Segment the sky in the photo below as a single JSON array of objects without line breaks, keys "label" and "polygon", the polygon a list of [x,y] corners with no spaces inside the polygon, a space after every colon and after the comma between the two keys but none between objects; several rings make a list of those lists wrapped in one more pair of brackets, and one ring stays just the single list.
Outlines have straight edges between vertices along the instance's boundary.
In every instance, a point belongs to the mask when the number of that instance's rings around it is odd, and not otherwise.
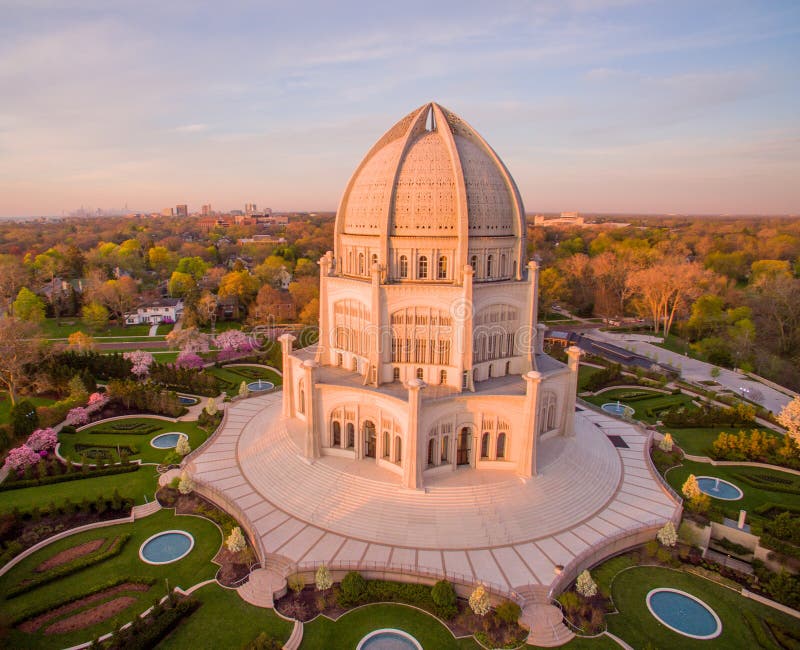
[{"label": "sky", "polygon": [[800,214],[800,2],[716,0],[655,2],[615,0],[471,1],[254,1],[0,0],[0,216],[59,215],[82,206],[150,211],[187,202],[191,211],[208,202],[215,209],[241,209],[247,201],[278,210],[335,210],[348,178],[375,141],[400,118],[426,101],[437,101],[466,120],[492,145],[514,175],[528,212]]}]

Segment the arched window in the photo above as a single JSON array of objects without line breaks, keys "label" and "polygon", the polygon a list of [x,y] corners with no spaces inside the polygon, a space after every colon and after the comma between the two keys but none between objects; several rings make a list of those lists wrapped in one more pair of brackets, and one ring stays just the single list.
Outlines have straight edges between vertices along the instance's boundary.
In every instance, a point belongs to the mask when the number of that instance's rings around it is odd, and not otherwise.
[{"label": "arched window", "polygon": [[358,358],[354,356],[351,363],[351,368],[353,372],[358,372]]},{"label": "arched window", "polygon": [[422,380],[424,375],[423,367],[422,369],[421,367],[416,369],[416,378],[420,380]]},{"label": "arched window", "polygon": [[382,457],[389,459],[391,452],[390,439],[390,435],[388,431],[383,431],[382,448]]},{"label": "arched window", "polygon": [[427,462],[428,466],[433,466],[435,463],[435,439],[431,438],[428,442]]},{"label": "arched window", "polygon": [[349,250],[348,255],[348,265],[347,272],[351,274],[354,270],[353,263],[353,252]]},{"label": "arched window", "polygon": [[418,279],[427,279],[428,275],[428,261],[426,256],[421,256],[418,261]]},{"label": "arched window", "polygon": [[470,265],[472,268],[474,274],[477,274],[477,256],[473,255],[470,260]]},{"label": "arched window", "polygon": [[408,259],[406,255],[401,255],[399,259],[399,274],[400,278],[408,278]]},{"label": "arched window", "polygon": [[440,370],[439,377],[439,382],[442,386],[443,385],[447,383],[447,371],[445,370]]},{"label": "arched window", "polygon": [[489,378],[493,377],[493,368],[492,364],[489,364],[488,369],[488,376]]},{"label": "arched window", "polygon": [[506,437],[506,432],[501,432],[498,436],[496,446],[496,457],[499,461],[499,459],[505,459]]},{"label": "arched window", "polygon": [[364,422],[362,429],[364,450],[364,456],[370,458],[376,458],[376,432],[374,423],[368,420]]},{"label": "arched window", "polygon": [[342,367],[343,363],[343,356],[341,353],[337,353],[336,362],[337,360],[337,367]]},{"label": "arched window", "polygon": [[509,375],[510,373],[510,361],[507,361],[505,365],[505,375]]},{"label": "arched window", "polygon": [[373,254],[371,257],[371,263],[370,272],[372,269],[372,267],[378,263],[378,258],[377,254]]},{"label": "arched window", "polygon": [[440,256],[438,260],[437,275],[438,279],[447,279],[447,258],[444,256]]},{"label": "arched window", "polygon": [[470,465],[470,455],[472,443],[472,438],[471,429],[468,427],[463,427],[458,436],[456,453],[457,457],[457,465]]},{"label": "arched window", "polygon": [[446,435],[442,437],[441,450],[441,462],[447,462],[449,455],[449,436]]},{"label": "arched window", "polygon": [[488,459],[489,455],[489,451],[490,435],[487,431],[482,435],[481,444],[481,459]]},{"label": "arched window", "polygon": [[394,462],[400,464],[402,463],[402,441],[400,436],[395,436],[395,457]]},{"label": "arched window", "polygon": [[341,424],[337,421],[332,422],[332,439],[331,446],[336,447],[341,447]]},{"label": "arched window", "polygon": [[493,263],[493,257],[491,254],[487,256],[486,273],[487,278],[491,278],[493,269],[492,267]]},{"label": "arched window", "polygon": [[545,392],[541,399],[539,414],[539,432],[542,433],[555,429],[557,425],[557,396],[552,392]]},{"label": "arched window", "polygon": [[398,367],[394,367],[393,370],[393,381],[397,382],[398,381],[400,380],[400,370]]},{"label": "arched window", "polygon": [[347,436],[347,448],[354,449],[355,435],[354,423],[348,423],[346,428]]},{"label": "arched window", "polygon": [[358,260],[358,271],[360,275],[364,275],[365,271],[364,264],[364,255],[363,253],[359,253]]},{"label": "arched window", "polygon": [[501,257],[500,266],[500,275],[502,276],[506,276],[506,255],[502,253]]}]

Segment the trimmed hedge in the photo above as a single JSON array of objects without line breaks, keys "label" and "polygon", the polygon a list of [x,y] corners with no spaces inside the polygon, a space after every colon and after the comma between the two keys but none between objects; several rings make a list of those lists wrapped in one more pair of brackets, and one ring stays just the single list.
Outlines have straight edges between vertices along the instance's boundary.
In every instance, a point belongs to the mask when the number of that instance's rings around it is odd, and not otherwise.
[{"label": "trimmed hedge", "polygon": [[171,607],[166,607],[162,604],[155,606],[152,612],[144,618],[137,616],[134,620],[132,625],[124,630],[118,630],[108,642],[107,649],[112,650],[149,650],[153,648],[177,626],[181,620],[189,616],[200,607],[201,601],[190,597],[180,600]]},{"label": "trimmed hedge", "polygon": [[141,468],[138,464],[130,464],[115,465],[98,469],[91,470],[84,472],[77,468],[69,473],[32,479],[24,479],[9,481],[7,480],[0,485],[0,492],[5,491],[47,485],[76,480],[134,472]]},{"label": "trimmed hedge", "polygon": [[786,511],[800,515],[800,506],[787,505],[783,504],[777,504],[770,502],[766,502],[754,508],[753,512],[757,514],[771,517],[775,517],[783,511]]},{"label": "trimmed hedge", "polygon": [[156,579],[152,578],[134,577],[127,576],[117,578],[111,581],[87,591],[72,596],[56,603],[37,607],[23,612],[14,618],[11,624],[16,626],[29,619],[35,618],[45,613],[63,606],[125,583],[152,585],[156,583]]},{"label": "trimmed hedge", "polygon": [[94,435],[148,435],[160,430],[162,428],[157,425],[147,425],[140,428],[135,428],[120,430],[115,427],[109,429],[99,428],[86,431],[86,433]]},{"label": "trimmed hedge", "polygon": [[796,495],[800,495],[800,489],[779,484],[769,481],[759,480],[756,475],[749,475],[741,473],[733,473],[732,476],[750,486],[767,491],[778,492]]},{"label": "trimmed hedge", "polygon": [[6,593],[6,598],[10,599],[33,590],[43,585],[72,574],[116,556],[120,554],[130,535],[126,534],[114,538],[106,549],[77,558],[72,561],[56,567],[9,588]]}]

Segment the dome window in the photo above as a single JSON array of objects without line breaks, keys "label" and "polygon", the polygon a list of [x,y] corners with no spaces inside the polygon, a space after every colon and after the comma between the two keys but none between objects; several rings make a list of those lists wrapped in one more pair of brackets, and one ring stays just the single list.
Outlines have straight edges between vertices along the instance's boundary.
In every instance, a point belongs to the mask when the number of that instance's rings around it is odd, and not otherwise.
[{"label": "dome window", "polygon": [[437,275],[438,279],[447,279],[447,258],[444,256],[440,256],[438,260],[438,264]]},{"label": "dome window", "polygon": [[418,261],[418,279],[427,279],[428,275],[428,260],[426,256],[421,256]]},{"label": "dome window", "polygon": [[493,256],[488,254],[487,258],[486,271],[486,275],[488,278],[492,278],[493,264]]},{"label": "dome window", "polygon": [[401,255],[399,259],[399,274],[400,278],[408,278],[408,259],[406,255]]}]

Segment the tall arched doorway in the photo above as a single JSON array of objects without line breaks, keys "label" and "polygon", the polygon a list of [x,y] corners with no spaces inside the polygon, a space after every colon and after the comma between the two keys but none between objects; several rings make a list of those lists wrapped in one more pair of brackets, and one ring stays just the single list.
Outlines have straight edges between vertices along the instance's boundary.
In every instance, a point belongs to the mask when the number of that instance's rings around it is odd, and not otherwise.
[{"label": "tall arched doorway", "polygon": [[353,423],[347,423],[346,429],[347,435],[347,448],[353,448],[355,440],[355,431]]},{"label": "tall arched doorway", "polygon": [[364,457],[375,458],[376,456],[376,431],[374,423],[369,420],[364,422],[362,430],[364,443]]},{"label": "tall arched doorway", "polygon": [[471,460],[472,432],[470,427],[463,427],[460,431],[458,436],[456,457],[457,455],[457,465],[469,465]]},{"label": "tall arched doorway", "polygon": [[341,423],[335,420],[332,424],[332,447],[341,447]]}]

